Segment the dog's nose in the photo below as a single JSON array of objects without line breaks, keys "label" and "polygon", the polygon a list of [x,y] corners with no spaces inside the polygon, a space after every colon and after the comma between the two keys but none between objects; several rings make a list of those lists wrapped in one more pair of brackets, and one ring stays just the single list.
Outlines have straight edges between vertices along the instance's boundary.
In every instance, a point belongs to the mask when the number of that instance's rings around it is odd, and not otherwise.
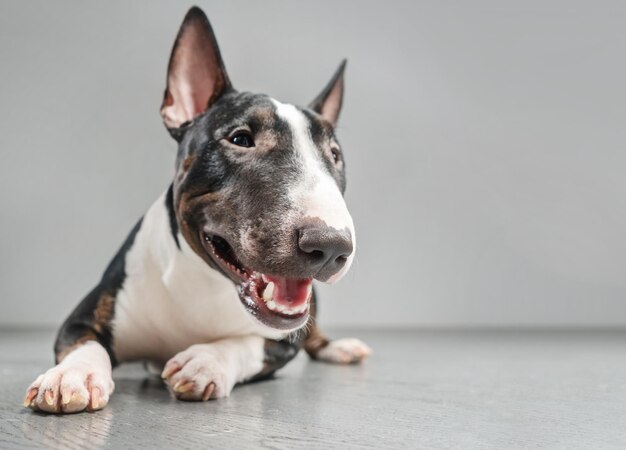
[{"label": "dog's nose", "polygon": [[344,266],[353,250],[352,236],[349,230],[339,230],[329,227],[307,227],[299,230],[298,239],[298,246],[304,253],[306,264],[310,270],[316,274],[315,277],[323,281],[329,278],[336,273]]}]

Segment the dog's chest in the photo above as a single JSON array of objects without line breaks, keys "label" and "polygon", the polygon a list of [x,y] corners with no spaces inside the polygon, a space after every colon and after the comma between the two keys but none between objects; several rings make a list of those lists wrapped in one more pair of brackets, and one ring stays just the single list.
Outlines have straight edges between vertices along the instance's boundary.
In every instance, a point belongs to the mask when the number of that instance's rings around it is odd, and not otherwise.
[{"label": "dog's chest", "polygon": [[[117,297],[113,324],[114,350],[119,360],[148,359],[162,362],[193,344],[210,342],[221,338],[251,334],[265,335],[264,331],[252,318],[241,304],[233,283],[206,265],[189,247],[181,236],[179,250],[171,234],[164,201],[161,197],[150,209],[146,215],[125,260],[126,278]],[[280,336],[266,335],[272,339]]]}]

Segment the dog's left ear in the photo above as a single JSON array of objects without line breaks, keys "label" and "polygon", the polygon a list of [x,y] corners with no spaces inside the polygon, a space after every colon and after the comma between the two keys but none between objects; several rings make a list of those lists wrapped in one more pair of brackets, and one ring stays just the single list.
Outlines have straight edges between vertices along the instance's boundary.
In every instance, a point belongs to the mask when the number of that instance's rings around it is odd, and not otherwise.
[{"label": "dog's left ear", "polygon": [[344,71],[347,63],[347,59],[344,59],[330,81],[322,91],[309,106],[313,110],[327,120],[334,126],[337,124],[338,119],[342,104],[344,85]]},{"label": "dog's left ear", "polygon": [[185,16],[174,45],[168,67],[167,84],[161,109],[161,113],[164,123],[174,138],[180,139],[182,132],[181,127],[194,118],[204,112],[223,94],[232,89],[228,76],[225,69],[214,33],[208,19],[201,9],[197,7],[192,7]]}]

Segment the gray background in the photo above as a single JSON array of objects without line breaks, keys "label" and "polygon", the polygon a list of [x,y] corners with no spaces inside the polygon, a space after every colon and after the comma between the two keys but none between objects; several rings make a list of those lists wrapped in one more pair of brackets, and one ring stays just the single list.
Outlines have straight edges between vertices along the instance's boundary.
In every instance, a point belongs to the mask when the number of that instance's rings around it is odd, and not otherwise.
[{"label": "gray background", "polygon": [[[626,176],[626,88],[626,6],[622,3],[585,2],[448,2],[244,2],[198,2],[212,19],[231,78],[238,88],[269,93],[280,100],[305,104],[317,94],[343,57],[349,57],[346,99],[339,132],[347,157],[349,176],[347,199],[357,225],[358,257],[351,273],[338,285],[322,288],[322,323],[337,326],[626,326]],[[4,1],[0,4],[0,326],[57,325],[95,282],[135,221],[167,186],[172,173],[175,145],[164,130],[158,113],[170,48],[187,6],[184,2],[88,2]]]}]

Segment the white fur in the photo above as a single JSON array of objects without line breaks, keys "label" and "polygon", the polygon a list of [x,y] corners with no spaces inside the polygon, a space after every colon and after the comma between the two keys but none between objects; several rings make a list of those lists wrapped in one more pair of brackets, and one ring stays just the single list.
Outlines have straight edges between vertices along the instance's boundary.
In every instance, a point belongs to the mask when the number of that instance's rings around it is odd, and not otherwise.
[{"label": "white fur", "polygon": [[[111,362],[108,354],[102,345],[95,341],[88,341],[71,352],[57,365],[38,377],[29,387],[27,391],[27,399],[36,393],[30,404],[31,408],[49,412],[77,412],[88,408],[93,410],[103,408],[108,402],[109,397],[114,389]],[[97,399],[92,398],[95,387],[99,392]]]},{"label": "white fur", "polygon": [[164,195],[154,203],[145,216],[132,247],[126,256],[125,265],[127,276],[123,285],[117,296],[113,325],[114,331],[114,351],[119,361],[135,359],[147,359],[163,363],[176,354],[197,343],[206,343],[229,337],[256,335],[276,339],[282,338],[285,334],[259,324],[249,313],[241,303],[233,283],[221,274],[210,267],[189,247],[182,235],[177,236],[181,246],[179,251],[171,234]]},{"label": "white fur", "polygon": [[317,355],[317,358],[324,361],[342,364],[347,364],[360,362],[371,355],[372,351],[367,345],[358,339],[354,338],[342,338],[344,339],[333,340],[325,347],[321,349]]},{"label": "white fur", "polygon": [[[258,336],[242,336],[216,341],[212,343],[194,345],[174,356],[166,365],[164,371],[167,375],[166,380],[176,395],[182,398],[200,400],[210,384],[214,384],[214,389],[210,398],[222,398],[228,396],[236,383],[243,382],[262,370],[264,355],[264,339]],[[189,388],[181,392],[176,387],[190,383]]]},{"label": "white fur", "polygon": [[[292,105],[282,103],[272,99],[278,115],[289,124],[294,140],[294,144],[298,151],[303,165],[304,178],[289,194],[292,200],[297,204],[302,206],[305,212],[304,217],[319,219],[331,227],[340,230],[349,229],[352,237],[353,248],[356,248],[356,239],[353,221],[341,192],[336,182],[325,169],[319,153],[310,135],[307,119],[302,112]],[[354,250],[341,271],[331,277],[327,282],[331,283],[339,280],[349,269],[354,257]]]}]

